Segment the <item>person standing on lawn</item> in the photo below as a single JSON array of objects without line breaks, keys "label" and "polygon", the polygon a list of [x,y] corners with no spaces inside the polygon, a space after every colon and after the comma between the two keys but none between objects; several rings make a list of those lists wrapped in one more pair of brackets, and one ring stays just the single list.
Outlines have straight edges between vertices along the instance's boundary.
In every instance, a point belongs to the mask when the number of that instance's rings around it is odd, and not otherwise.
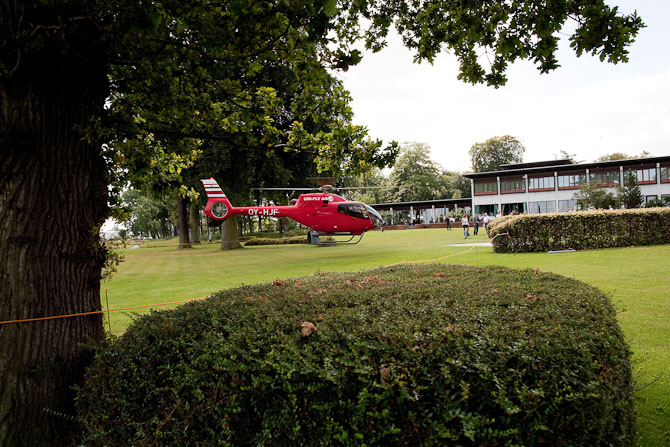
[{"label": "person standing on lawn", "polygon": [[462,219],[461,221],[464,233],[466,240],[469,235],[469,224],[467,214],[464,214]]}]

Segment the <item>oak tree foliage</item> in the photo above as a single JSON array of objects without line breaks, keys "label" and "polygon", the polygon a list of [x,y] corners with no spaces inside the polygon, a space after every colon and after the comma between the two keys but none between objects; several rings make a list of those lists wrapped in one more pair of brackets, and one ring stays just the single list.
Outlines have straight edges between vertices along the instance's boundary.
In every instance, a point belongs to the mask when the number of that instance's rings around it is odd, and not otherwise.
[{"label": "oak tree foliage", "polygon": [[389,184],[398,187],[390,191],[392,202],[405,202],[438,199],[440,187],[439,180],[440,168],[430,157],[430,147],[424,143],[404,143],[401,147],[401,152],[395,165],[389,177]]},{"label": "oak tree foliage", "polygon": [[608,161],[625,160],[629,159],[640,158],[647,158],[652,156],[648,151],[643,151],[638,155],[629,155],[625,153],[619,152],[614,152],[606,154],[596,158],[595,162]]},{"label": "oak tree foliage", "polygon": [[509,135],[499,137],[494,137],[489,139],[482,143],[476,143],[469,150],[472,166],[474,172],[482,172],[495,171],[499,170],[500,166],[506,164],[521,163],[523,160],[523,155],[525,151],[525,146],[515,138]]}]

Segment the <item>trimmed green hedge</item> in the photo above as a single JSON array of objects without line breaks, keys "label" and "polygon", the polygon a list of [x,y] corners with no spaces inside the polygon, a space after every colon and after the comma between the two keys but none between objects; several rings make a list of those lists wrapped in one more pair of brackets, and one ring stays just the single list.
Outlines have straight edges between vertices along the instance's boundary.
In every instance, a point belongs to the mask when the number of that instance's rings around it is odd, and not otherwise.
[{"label": "trimmed green hedge", "polygon": [[100,349],[77,399],[84,430],[82,445],[119,446],[185,446],[208,445],[235,446],[558,446],[633,446],[635,438],[630,355],[609,299],[600,291],[575,280],[530,270],[517,271],[496,267],[479,268],[449,265],[399,266],[345,275],[330,273],[222,291],[205,302],[186,304],[175,310],[154,312],[135,321],[125,334]]},{"label": "trimmed green hedge", "polygon": [[293,244],[307,244],[307,236],[291,236],[293,237],[281,238],[264,238],[256,237],[248,240],[245,244],[245,246],[272,245]]},{"label": "trimmed green hedge", "polygon": [[507,217],[495,222],[489,228],[488,233],[492,240],[494,252],[535,252],[571,249],[579,250],[631,246],[665,244],[670,243],[670,208],[650,208],[648,209],[616,210],[605,210],[563,213],[520,215]]}]

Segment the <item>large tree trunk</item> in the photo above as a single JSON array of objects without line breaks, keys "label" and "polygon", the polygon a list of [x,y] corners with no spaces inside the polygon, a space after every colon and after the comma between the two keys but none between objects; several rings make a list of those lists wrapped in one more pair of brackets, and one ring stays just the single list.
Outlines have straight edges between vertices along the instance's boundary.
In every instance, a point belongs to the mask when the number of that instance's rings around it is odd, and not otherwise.
[{"label": "large tree trunk", "polygon": [[243,248],[239,241],[238,234],[237,215],[233,215],[223,222],[220,227],[221,233],[221,250],[230,250],[234,249]]},{"label": "large tree trunk", "polygon": [[188,248],[192,248],[189,237],[188,212],[187,213],[188,204],[189,200],[178,193],[177,197],[178,219],[178,231],[179,243],[178,248],[181,249]]},{"label": "large tree trunk", "polygon": [[281,233],[283,237],[289,237],[290,235],[290,226],[288,218],[279,218],[278,221],[279,230]]},{"label": "large tree trunk", "polygon": [[201,244],[200,235],[200,216],[195,204],[191,201],[188,206],[189,216],[189,224],[190,240],[192,244]]},{"label": "large tree trunk", "polygon": [[[107,213],[107,192],[106,169],[101,153],[101,146],[94,135],[85,133],[92,117],[102,117],[107,90],[107,77],[104,70],[82,65],[63,68],[62,60],[44,53],[43,57],[24,57],[12,78],[0,81],[0,321],[18,320],[101,310],[100,277],[104,256],[99,246],[99,229]],[[0,324],[0,446],[66,445],[72,417],[75,413],[72,386],[79,383],[91,355],[81,344],[104,338],[102,317],[98,314],[40,321]]]}]

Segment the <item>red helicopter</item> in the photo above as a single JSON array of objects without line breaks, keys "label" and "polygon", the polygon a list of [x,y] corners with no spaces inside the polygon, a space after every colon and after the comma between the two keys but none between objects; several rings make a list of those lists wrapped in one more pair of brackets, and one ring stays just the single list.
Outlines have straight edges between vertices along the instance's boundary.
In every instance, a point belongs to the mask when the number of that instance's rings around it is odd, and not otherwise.
[{"label": "red helicopter", "polygon": [[[308,235],[308,240],[311,244],[320,245],[355,244],[361,241],[364,232],[377,228],[383,229],[384,221],[378,212],[365,203],[348,201],[341,197],[331,192],[334,188],[328,184],[319,188],[320,193],[301,194],[294,205],[282,206],[268,206],[234,207],[230,202],[216,181],[211,179],[201,179],[208,197],[208,201],[204,210],[205,214],[215,221],[222,222],[232,215],[279,217],[287,217],[311,229]],[[319,239],[323,236],[348,236],[349,240]],[[268,190],[283,188],[264,188]],[[358,240],[351,242],[358,235]]]}]

